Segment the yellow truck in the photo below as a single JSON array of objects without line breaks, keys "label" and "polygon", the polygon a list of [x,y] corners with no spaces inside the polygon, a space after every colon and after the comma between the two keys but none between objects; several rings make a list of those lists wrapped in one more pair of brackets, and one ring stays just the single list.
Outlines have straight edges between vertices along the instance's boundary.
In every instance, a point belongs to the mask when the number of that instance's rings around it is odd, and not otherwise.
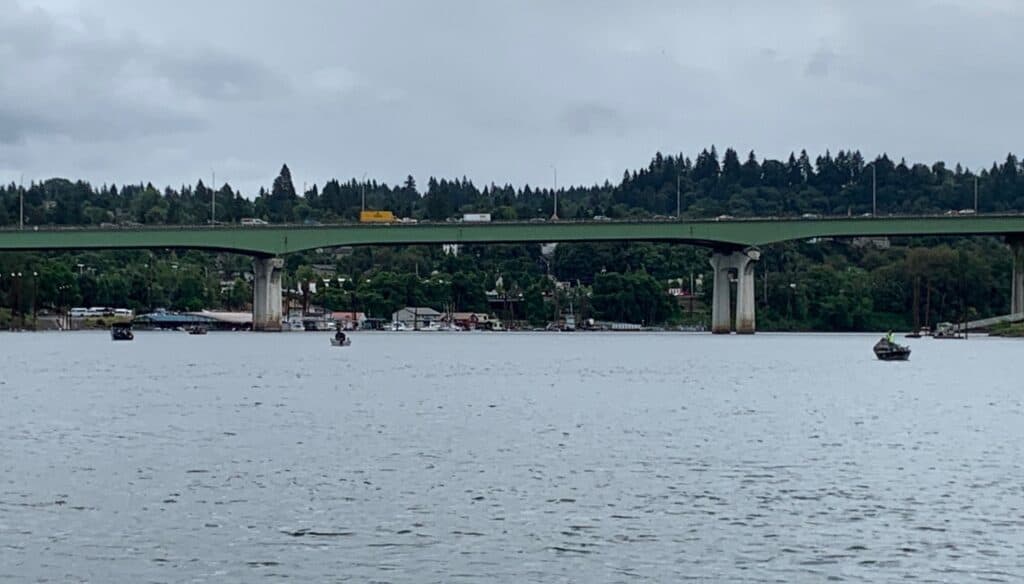
[{"label": "yellow truck", "polygon": [[391,211],[361,211],[360,216],[360,223],[392,223],[396,221],[396,218]]}]

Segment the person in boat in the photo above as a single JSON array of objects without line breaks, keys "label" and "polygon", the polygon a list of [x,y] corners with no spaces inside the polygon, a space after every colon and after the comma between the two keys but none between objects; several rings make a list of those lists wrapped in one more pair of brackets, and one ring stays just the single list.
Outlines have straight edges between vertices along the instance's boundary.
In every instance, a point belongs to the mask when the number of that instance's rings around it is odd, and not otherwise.
[{"label": "person in boat", "polygon": [[895,345],[895,341],[894,334],[892,330],[890,330],[886,333],[885,337],[886,341],[891,345]]},{"label": "person in boat", "polygon": [[345,333],[343,332],[339,329],[336,333],[335,338],[338,341],[343,343],[345,341],[346,337]]}]

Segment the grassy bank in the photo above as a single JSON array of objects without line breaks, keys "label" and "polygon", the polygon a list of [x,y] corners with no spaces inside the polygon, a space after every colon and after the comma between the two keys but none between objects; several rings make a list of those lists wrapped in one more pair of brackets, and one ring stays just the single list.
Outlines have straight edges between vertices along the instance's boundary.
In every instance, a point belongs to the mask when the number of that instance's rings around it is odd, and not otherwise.
[{"label": "grassy bank", "polygon": [[990,336],[1011,337],[1024,337],[1024,324],[1002,324],[993,328],[990,333]]}]

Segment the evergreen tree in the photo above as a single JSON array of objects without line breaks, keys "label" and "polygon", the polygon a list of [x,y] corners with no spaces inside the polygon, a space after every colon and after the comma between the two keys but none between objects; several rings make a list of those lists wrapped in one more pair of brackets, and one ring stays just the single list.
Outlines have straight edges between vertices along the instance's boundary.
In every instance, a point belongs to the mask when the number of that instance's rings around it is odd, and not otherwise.
[{"label": "evergreen tree", "polygon": [[727,148],[722,163],[722,178],[728,182],[735,182],[740,179],[741,171],[741,166],[736,151],[731,148]]}]

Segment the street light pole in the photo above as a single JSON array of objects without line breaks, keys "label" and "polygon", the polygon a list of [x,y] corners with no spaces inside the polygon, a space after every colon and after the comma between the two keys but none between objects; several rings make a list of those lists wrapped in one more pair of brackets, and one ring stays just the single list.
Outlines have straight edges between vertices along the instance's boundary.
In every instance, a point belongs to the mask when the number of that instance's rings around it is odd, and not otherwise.
[{"label": "street light pole", "polygon": [[552,220],[558,220],[558,191],[557,172],[557,168],[554,166],[552,166],[553,170],[554,182],[554,207],[552,216]]},{"label": "street light pole", "polygon": [[215,187],[216,180],[215,175],[215,171],[211,171],[211,225],[216,225],[215,216],[215,203],[216,185]]},{"label": "street light pole", "polygon": [[681,193],[680,189],[681,181],[681,175],[677,175],[677,208],[676,217],[678,220],[681,216]]},{"label": "street light pole", "polygon": [[874,161],[872,164],[872,215],[873,217],[877,215],[877,190],[876,167]]},{"label": "street light pole", "polygon": [[23,231],[24,225],[24,198],[23,175],[19,180],[19,229]]},{"label": "street light pole", "polygon": [[365,182],[366,174],[364,171],[361,181],[362,192],[362,196],[361,211],[366,211],[365,186]]},{"label": "street light pole", "polygon": [[978,177],[975,177],[974,184],[974,210],[976,214],[978,211]]},{"label": "street light pole", "polygon": [[20,316],[20,329],[24,329],[24,315],[21,309],[22,300],[21,295],[22,273],[18,272],[19,273],[11,273],[14,293],[14,301],[12,304],[11,323],[13,328],[15,316],[16,314]]},{"label": "street light pole", "polygon": [[33,271],[32,274],[33,278],[32,283],[31,310],[33,330],[37,330],[36,298],[36,296],[38,289],[37,280],[38,276],[38,272]]}]

